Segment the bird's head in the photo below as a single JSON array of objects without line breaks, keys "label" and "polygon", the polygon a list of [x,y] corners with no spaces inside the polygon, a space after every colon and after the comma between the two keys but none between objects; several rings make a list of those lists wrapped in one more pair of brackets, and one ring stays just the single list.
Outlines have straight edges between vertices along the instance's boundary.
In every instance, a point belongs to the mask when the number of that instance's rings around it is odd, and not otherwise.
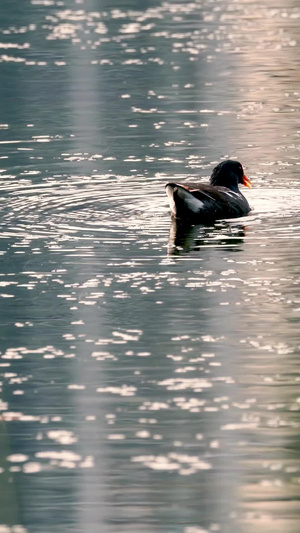
[{"label": "bird's head", "polygon": [[238,191],[238,185],[242,184],[250,188],[251,186],[251,182],[246,176],[243,169],[242,165],[237,161],[231,160],[227,160],[218,164],[213,170],[210,180],[211,185],[216,186],[221,186],[226,187],[233,191]]}]

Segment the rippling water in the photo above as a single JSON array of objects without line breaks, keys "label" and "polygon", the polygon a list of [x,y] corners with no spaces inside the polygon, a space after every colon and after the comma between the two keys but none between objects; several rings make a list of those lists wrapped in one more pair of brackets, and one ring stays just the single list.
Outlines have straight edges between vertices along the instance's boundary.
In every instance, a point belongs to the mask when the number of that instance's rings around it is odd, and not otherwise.
[{"label": "rippling water", "polygon": [[[300,515],[299,416],[300,291],[299,224],[300,107],[299,8],[297,1],[276,2],[244,0],[204,0],[200,2],[116,2],[33,0],[29,3],[12,0],[2,8],[0,34],[0,253],[1,393],[0,532],[24,533],[83,532],[123,533],[298,532]],[[239,158],[254,186],[245,192],[254,211],[244,219],[184,229],[171,222],[163,185],[171,178],[194,180],[208,177],[215,163],[226,157]]]}]

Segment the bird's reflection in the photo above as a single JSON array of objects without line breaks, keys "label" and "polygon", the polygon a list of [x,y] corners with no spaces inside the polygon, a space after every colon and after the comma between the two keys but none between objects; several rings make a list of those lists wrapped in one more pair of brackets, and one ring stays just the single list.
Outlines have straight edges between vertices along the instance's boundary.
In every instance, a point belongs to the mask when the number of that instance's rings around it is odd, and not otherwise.
[{"label": "bird's reflection", "polygon": [[197,225],[194,226],[182,223],[182,222],[173,218],[172,217],[168,245],[168,255],[178,255],[192,251],[196,251],[208,246],[221,247],[225,247],[235,251],[239,249],[239,245],[244,242],[245,228],[242,224],[234,222],[220,221],[211,226]]}]

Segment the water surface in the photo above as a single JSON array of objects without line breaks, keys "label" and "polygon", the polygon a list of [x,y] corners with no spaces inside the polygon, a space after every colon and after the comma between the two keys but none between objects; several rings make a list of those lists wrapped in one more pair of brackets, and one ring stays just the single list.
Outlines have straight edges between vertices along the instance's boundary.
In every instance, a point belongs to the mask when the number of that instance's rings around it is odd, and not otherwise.
[{"label": "water surface", "polygon": [[[143,7],[132,1],[109,2],[32,0],[30,4],[12,1],[2,8],[0,47],[1,84],[0,89],[0,238],[1,408],[0,531],[39,533],[65,532],[138,533],[277,532],[298,533],[300,485],[299,448],[300,405],[299,328],[300,305],[299,216],[300,112],[299,7],[295,1],[279,2],[255,1],[147,2]],[[183,230],[172,224],[163,185],[171,179],[206,180],[215,164],[226,157],[239,158],[254,187],[245,193],[253,209],[249,217],[205,228],[199,226]]]}]

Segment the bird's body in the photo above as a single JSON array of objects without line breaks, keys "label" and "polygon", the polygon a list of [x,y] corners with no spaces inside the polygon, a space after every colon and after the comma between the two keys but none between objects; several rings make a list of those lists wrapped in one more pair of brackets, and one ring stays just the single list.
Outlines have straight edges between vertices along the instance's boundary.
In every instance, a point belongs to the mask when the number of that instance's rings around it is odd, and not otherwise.
[{"label": "bird's body", "polygon": [[198,224],[208,224],[221,219],[241,217],[246,215],[250,212],[250,207],[246,199],[239,190],[238,186],[240,182],[250,188],[251,182],[245,175],[242,166],[239,162],[227,160],[221,163],[214,169],[210,179],[210,184],[201,184],[169,182],[166,186],[166,190],[169,200],[172,216],[186,222]]}]

